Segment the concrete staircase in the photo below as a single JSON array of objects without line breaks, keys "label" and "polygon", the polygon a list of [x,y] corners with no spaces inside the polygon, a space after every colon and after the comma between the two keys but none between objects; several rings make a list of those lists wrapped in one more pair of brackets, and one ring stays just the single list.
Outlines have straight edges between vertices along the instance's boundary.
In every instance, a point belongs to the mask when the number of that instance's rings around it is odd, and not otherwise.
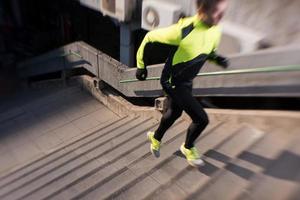
[{"label": "concrete staircase", "polygon": [[[91,131],[86,132],[82,136],[64,143],[55,149],[24,165],[3,175],[0,179],[0,200],[25,199],[117,199],[222,199],[295,199],[300,190],[299,182],[300,178],[300,150],[299,146],[300,136],[294,132],[284,133],[275,130],[268,132],[250,123],[239,121],[228,116],[218,117],[211,116],[211,122],[209,126],[199,138],[196,143],[206,162],[205,166],[198,168],[190,167],[179,150],[181,143],[185,140],[186,132],[189,122],[183,118],[178,120],[166,134],[163,140],[160,158],[156,159],[151,155],[145,133],[158,127],[158,120],[151,117],[144,117],[130,113],[126,116],[120,116],[112,115],[112,111],[103,110],[103,116],[114,116]],[[49,94],[46,99],[54,100],[64,93],[71,97],[83,98],[78,94],[64,89],[62,93]],[[37,95],[35,103],[46,101]]]}]

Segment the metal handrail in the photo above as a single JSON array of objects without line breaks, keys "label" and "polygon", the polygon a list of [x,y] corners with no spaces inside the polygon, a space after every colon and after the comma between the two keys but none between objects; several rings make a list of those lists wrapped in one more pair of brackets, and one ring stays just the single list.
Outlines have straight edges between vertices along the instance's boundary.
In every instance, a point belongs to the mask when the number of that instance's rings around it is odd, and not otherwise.
[{"label": "metal handrail", "polygon": [[[234,70],[222,71],[210,72],[198,73],[197,75],[198,77],[207,76],[227,75],[241,74],[258,73],[265,72],[269,73],[274,72],[283,72],[296,71],[300,71],[300,65],[290,65],[286,66],[279,66],[267,67],[248,69],[242,69]],[[119,82],[121,83],[128,83],[140,81],[137,79],[126,79],[128,80],[123,80]],[[146,79],[147,81],[152,80],[160,80],[160,77],[150,77]]]}]

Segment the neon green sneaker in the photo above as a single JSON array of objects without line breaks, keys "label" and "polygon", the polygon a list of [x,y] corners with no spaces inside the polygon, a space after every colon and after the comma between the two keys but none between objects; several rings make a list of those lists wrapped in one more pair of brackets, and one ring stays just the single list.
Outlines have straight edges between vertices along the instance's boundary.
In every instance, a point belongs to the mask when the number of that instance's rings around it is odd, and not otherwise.
[{"label": "neon green sneaker", "polygon": [[204,164],[204,162],[200,157],[197,149],[194,147],[190,149],[185,148],[184,143],[183,143],[180,148],[181,153],[185,156],[188,162],[191,166],[196,167],[203,166]]},{"label": "neon green sneaker", "polygon": [[155,139],[154,136],[154,132],[150,131],[147,133],[147,137],[151,144],[150,146],[150,150],[153,155],[157,158],[160,156],[160,146],[161,142]]}]

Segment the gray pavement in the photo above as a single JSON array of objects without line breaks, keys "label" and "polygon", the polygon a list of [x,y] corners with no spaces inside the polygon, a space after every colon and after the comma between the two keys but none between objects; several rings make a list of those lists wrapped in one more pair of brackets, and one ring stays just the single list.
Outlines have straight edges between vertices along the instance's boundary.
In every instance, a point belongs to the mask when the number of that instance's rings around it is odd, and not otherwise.
[{"label": "gray pavement", "polygon": [[16,96],[1,103],[0,126],[0,175],[15,168],[47,154],[61,146],[68,144],[73,140],[84,136],[106,122],[118,119],[119,117],[96,100],[90,95],[77,87],[48,89],[48,93],[43,89],[38,89]]},{"label": "gray pavement", "polygon": [[185,138],[185,133],[190,121],[185,118],[179,119],[165,135],[161,151],[161,157],[157,159],[151,155],[145,133],[158,127],[158,120],[144,114],[145,117],[135,115],[133,111],[126,116],[119,116],[99,102],[78,86],[74,86],[60,87],[49,89],[35,89],[29,90],[21,95],[7,100],[1,103],[0,128],[0,199],[125,199],[129,200],[138,199],[206,199],[211,200],[256,199],[260,200],[271,199],[297,199],[300,189],[300,152],[299,145],[300,137],[298,129],[300,120],[299,112],[208,110],[211,123],[197,141],[196,145],[202,154],[206,163],[204,167],[196,168],[190,167],[178,149]]}]

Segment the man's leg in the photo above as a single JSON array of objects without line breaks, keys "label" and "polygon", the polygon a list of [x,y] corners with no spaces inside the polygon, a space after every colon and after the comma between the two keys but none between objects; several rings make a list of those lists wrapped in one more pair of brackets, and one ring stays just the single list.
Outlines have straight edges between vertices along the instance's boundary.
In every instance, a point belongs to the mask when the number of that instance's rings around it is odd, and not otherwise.
[{"label": "man's leg", "polygon": [[157,130],[155,131],[154,138],[160,142],[168,128],[170,128],[175,121],[180,117],[183,111],[174,101],[172,98],[173,97],[168,96],[168,101],[167,110],[163,115],[161,119],[160,124]]},{"label": "man's leg", "polygon": [[191,89],[183,86],[181,87],[177,87],[172,94],[173,99],[180,108],[182,109],[191,117],[192,121],[188,129],[185,144],[185,148],[189,149],[193,147],[195,141],[202,132],[205,129],[209,122],[208,116],[207,115],[200,103],[198,102],[196,98],[192,96],[192,92]]},{"label": "man's leg", "polygon": [[161,140],[168,128],[180,117],[182,113],[182,109],[179,108],[175,103],[172,98],[168,97],[168,105],[167,110],[163,115],[161,119],[160,124],[158,128],[155,132],[151,132],[151,131],[147,133],[148,140],[149,140],[151,144],[150,146],[150,150],[152,154],[156,157],[159,157],[160,155],[160,148]]},{"label": "man's leg", "polygon": [[195,167],[203,166],[204,162],[201,158],[197,150],[194,146],[194,143],[196,139],[206,127],[208,124],[208,118],[203,108],[197,100],[197,99],[192,96],[192,87],[180,86],[174,89],[171,94],[174,102],[190,116],[192,120],[192,122],[188,129],[185,143],[181,145],[180,150],[185,156],[189,164]]}]

